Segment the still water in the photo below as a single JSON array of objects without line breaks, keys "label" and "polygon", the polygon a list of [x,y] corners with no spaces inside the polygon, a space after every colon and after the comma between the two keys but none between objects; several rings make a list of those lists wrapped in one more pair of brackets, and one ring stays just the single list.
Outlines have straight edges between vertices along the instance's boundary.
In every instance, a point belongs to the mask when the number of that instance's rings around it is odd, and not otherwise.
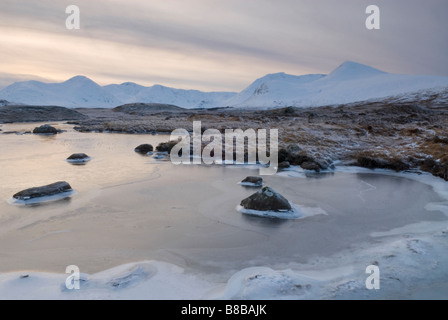
[{"label": "still water", "polygon": [[[68,265],[78,265],[83,272],[92,273],[129,262],[154,259],[171,262],[193,270],[212,273],[229,272],[256,265],[274,266],[291,262],[306,263],[317,257],[325,257],[374,241],[370,234],[385,231],[422,221],[439,221],[447,219],[440,211],[428,211],[424,208],[428,203],[444,201],[427,185],[407,178],[369,173],[340,173],[311,174],[300,177],[290,177],[286,175],[264,176],[265,185],[269,185],[293,203],[310,208],[319,208],[327,213],[296,220],[278,220],[244,215],[235,210],[240,201],[256,191],[236,184],[249,175],[258,175],[258,169],[254,167],[197,166],[193,165],[178,166],[135,153],[133,148],[143,143],[157,144],[168,140],[169,136],[136,135],[93,133],[77,133],[70,125],[56,124],[58,128],[68,131],[55,136],[0,134],[0,272],[27,270],[63,272]],[[50,203],[30,206],[11,205],[8,201],[15,192],[31,187],[49,184],[58,181],[68,181],[76,192],[71,198]],[[73,153],[87,153],[93,159],[84,166],[71,165],[64,160]],[[15,130],[19,131],[32,130],[37,124],[5,124],[0,127],[3,131]]]}]

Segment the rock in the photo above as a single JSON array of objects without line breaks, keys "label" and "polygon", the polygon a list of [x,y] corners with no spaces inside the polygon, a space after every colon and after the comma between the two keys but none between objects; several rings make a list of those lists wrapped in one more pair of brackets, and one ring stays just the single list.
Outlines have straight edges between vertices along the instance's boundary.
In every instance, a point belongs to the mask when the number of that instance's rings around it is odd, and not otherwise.
[{"label": "rock", "polygon": [[290,166],[290,165],[289,161],[284,161],[278,164],[278,168],[281,169],[289,168]]},{"label": "rock", "polygon": [[87,155],[84,153],[76,153],[74,154],[73,154],[69,157],[67,159],[68,162],[77,163],[83,163],[88,162],[91,158]]},{"label": "rock", "polygon": [[263,179],[260,177],[253,176],[249,176],[240,182],[240,184],[246,186],[261,187],[263,184]]},{"label": "rock", "polygon": [[13,195],[13,198],[20,200],[26,200],[43,197],[55,195],[67,192],[73,191],[70,185],[66,182],[57,182],[52,184],[44,186],[30,188],[19,192]]},{"label": "rock", "polygon": [[439,177],[447,181],[448,181],[448,163],[446,163],[438,162],[431,158],[429,158],[420,162],[420,166],[421,170],[428,172],[429,172],[435,176]]},{"label": "rock", "polygon": [[142,144],[140,145],[134,149],[135,152],[146,155],[147,154],[150,152],[152,152],[154,148],[153,147],[151,144]]},{"label": "rock", "polygon": [[321,168],[320,168],[319,164],[313,161],[305,161],[307,162],[303,162],[300,166],[305,170],[313,170],[317,172],[319,172]]},{"label": "rock", "polygon": [[169,153],[174,146],[179,142],[177,141],[169,141],[167,142],[163,142],[159,144],[156,148],[157,151],[162,152],[167,152]]},{"label": "rock", "polygon": [[293,210],[288,200],[278,193],[269,187],[265,187],[256,193],[241,201],[240,205],[246,209],[261,211],[272,211],[277,212],[284,211],[288,211]]},{"label": "rock", "polygon": [[33,131],[34,134],[57,134],[58,132],[59,131],[55,128],[47,124],[39,127],[36,127]]},{"label": "rock", "polygon": [[402,171],[410,169],[410,165],[402,160],[397,158],[389,159],[376,158],[367,156],[359,156],[356,165],[367,168],[372,169],[378,168],[387,169],[398,171]]}]

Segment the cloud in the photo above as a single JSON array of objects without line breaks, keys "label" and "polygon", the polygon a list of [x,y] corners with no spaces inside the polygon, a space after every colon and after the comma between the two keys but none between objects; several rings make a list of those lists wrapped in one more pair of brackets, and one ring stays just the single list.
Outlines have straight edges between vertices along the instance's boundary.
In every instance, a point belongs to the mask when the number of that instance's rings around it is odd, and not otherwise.
[{"label": "cloud", "polygon": [[[445,0],[436,0],[426,3],[416,0],[376,1],[381,10],[381,30],[369,31],[364,26],[366,8],[370,1],[360,0],[337,1],[285,0],[202,0],[138,1],[134,0],[58,1],[2,0],[0,4],[0,70],[9,73],[24,73],[62,81],[76,74],[84,74],[103,84],[124,81],[134,81],[149,85],[161,82],[166,85],[207,90],[241,90],[254,79],[267,73],[282,71],[295,74],[314,73],[328,73],[344,60],[353,60],[392,72],[448,75],[448,63],[446,59],[448,26],[444,14],[448,8]],[[74,3],[81,8],[81,30],[66,30],[65,25],[65,7]]]}]

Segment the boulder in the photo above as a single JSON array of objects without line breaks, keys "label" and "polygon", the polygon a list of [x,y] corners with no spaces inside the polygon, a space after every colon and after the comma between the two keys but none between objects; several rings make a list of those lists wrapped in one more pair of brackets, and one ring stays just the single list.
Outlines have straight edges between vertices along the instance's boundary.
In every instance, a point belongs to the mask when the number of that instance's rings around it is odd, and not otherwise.
[{"label": "boulder", "polygon": [[59,131],[55,128],[51,126],[46,124],[39,127],[36,127],[33,131],[34,134],[57,134],[58,132]]},{"label": "boulder", "polygon": [[305,161],[307,162],[303,162],[300,166],[305,170],[315,170],[313,171],[319,172],[320,170],[320,165],[313,161]]},{"label": "boulder", "polygon": [[28,200],[47,196],[51,196],[68,192],[73,191],[70,185],[66,181],[57,182],[49,185],[39,187],[35,187],[24,190],[17,193],[13,195],[13,198],[20,200]]},{"label": "boulder", "polygon": [[140,145],[134,149],[135,152],[146,155],[147,154],[150,152],[152,152],[154,149],[152,145],[150,144],[142,144]]},{"label": "boulder", "polygon": [[288,200],[271,188],[269,187],[265,187],[256,193],[241,201],[240,205],[246,209],[254,210],[259,211],[272,211],[276,212],[287,211],[293,210]]},{"label": "boulder", "polygon": [[82,163],[87,162],[91,159],[87,154],[83,153],[77,153],[73,154],[69,157],[67,159],[68,162],[78,163],[80,162]]},{"label": "boulder", "polygon": [[290,166],[290,165],[289,161],[284,161],[278,164],[278,168],[281,169],[289,168]]},{"label": "boulder", "polygon": [[260,177],[253,176],[249,176],[245,178],[245,179],[240,182],[241,185],[248,186],[261,187],[263,184],[263,179]]},{"label": "boulder", "polygon": [[163,142],[159,144],[156,148],[157,151],[162,152],[167,152],[169,153],[174,146],[179,142],[177,141],[169,141],[167,142]]}]

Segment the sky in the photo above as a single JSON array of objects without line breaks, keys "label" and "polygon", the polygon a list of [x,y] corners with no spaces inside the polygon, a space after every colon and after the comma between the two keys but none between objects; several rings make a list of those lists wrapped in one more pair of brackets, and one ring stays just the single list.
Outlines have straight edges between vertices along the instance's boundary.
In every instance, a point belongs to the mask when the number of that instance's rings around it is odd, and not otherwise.
[{"label": "sky", "polygon": [[[256,79],[270,73],[285,72],[291,74],[328,73],[347,60],[359,62],[393,73],[420,74],[448,76],[448,1],[444,0],[274,0],[69,0],[0,0],[0,88],[17,81],[36,80],[51,82],[64,81],[76,75],[85,75],[101,85],[114,83],[135,82],[144,85],[159,84],[178,88],[208,91],[241,91]],[[367,5],[376,4],[380,10],[380,30],[368,30],[365,26]],[[66,8],[70,5],[77,5],[80,10],[80,30],[66,29]]]}]

